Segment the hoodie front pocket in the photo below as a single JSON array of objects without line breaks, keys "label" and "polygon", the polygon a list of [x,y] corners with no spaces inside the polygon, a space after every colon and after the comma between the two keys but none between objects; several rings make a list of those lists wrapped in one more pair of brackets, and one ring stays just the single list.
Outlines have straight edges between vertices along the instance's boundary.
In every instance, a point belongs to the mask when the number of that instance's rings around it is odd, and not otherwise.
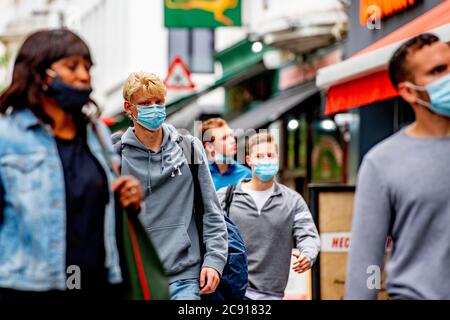
[{"label": "hoodie front pocket", "polygon": [[171,225],[152,228],[148,228],[151,239],[157,250],[166,272],[170,274],[181,272],[189,258],[189,248],[192,246],[184,224],[178,224],[176,225]]}]

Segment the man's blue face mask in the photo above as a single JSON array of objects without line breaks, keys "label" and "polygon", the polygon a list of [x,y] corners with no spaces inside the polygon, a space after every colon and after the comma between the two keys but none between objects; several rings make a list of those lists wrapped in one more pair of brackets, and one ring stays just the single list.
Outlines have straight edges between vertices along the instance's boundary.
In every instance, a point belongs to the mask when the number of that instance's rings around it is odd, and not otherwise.
[{"label": "man's blue face mask", "polygon": [[279,170],[279,167],[278,162],[269,161],[271,162],[259,162],[255,163],[254,168],[254,172],[255,174],[261,181],[266,182],[270,180],[277,174]]},{"label": "man's blue face mask", "polygon": [[149,130],[152,131],[158,130],[162,125],[166,119],[166,110],[165,106],[159,105],[143,106],[137,105],[137,119],[135,119],[140,125]]},{"label": "man's blue face mask", "polygon": [[417,102],[423,106],[424,106],[436,113],[443,116],[450,117],[450,74],[448,74],[440,78],[425,86],[420,86],[410,83],[406,85],[415,90],[427,92],[429,96],[431,103],[418,98]]}]

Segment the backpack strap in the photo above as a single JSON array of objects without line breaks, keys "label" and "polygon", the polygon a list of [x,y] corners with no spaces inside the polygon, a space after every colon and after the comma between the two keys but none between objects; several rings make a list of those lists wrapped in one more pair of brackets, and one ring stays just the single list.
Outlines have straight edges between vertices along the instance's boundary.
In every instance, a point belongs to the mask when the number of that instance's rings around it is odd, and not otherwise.
[{"label": "backpack strap", "polygon": [[121,156],[122,156],[122,148],[123,150],[122,139],[123,133],[119,131],[115,132],[116,133],[111,134],[111,140],[113,144],[113,146],[116,152]]},{"label": "backpack strap", "polygon": [[120,157],[122,157],[122,155],[123,145],[121,140],[120,140],[116,142],[113,146],[115,150]]},{"label": "backpack strap", "polygon": [[200,250],[202,258],[206,252],[206,248],[205,244],[203,240],[203,226],[204,206],[199,179],[198,178],[199,162],[195,160],[197,160],[195,149],[194,140],[189,138],[188,136],[184,136],[180,135],[176,141],[182,150],[185,157],[188,161],[189,166],[192,176],[194,188],[194,216],[199,237],[200,243]]},{"label": "backpack strap", "polygon": [[234,192],[236,188],[236,186],[234,185],[229,185],[227,188],[226,192],[225,201],[225,212],[227,216],[228,218],[230,213],[230,208],[233,200]]},{"label": "backpack strap", "polygon": [[186,136],[179,135],[179,136],[176,141],[182,150],[183,153],[185,157],[188,161],[189,165],[195,164],[195,155],[194,140],[190,141],[188,137]]}]

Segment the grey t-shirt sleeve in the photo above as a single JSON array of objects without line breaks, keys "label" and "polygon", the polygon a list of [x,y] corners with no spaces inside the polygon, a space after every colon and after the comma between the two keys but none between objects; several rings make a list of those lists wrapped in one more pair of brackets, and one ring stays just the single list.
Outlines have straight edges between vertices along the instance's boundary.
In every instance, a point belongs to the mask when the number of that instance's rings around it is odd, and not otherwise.
[{"label": "grey t-shirt sleeve", "polygon": [[312,215],[307,205],[303,199],[299,194],[295,210],[294,223],[293,230],[296,243],[296,248],[300,250],[301,254],[305,255],[308,259],[312,267],[314,263],[320,250],[320,238],[317,229],[313,220]]},{"label": "grey t-shirt sleeve", "polygon": [[199,164],[198,177],[202,194],[204,207],[203,228],[203,235],[206,246],[206,253],[204,258],[203,267],[210,267],[215,269],[221,274],[226,263],[228,255],[228,235],[225,221],[212,179],[209,169],[206,153],[200,141],[195,137],[195,143],[196,153],[200,154],[202,159],[201,163]]},{"label": "grey t-shirt sleeve", "polygon": [[382,173],[376,167],[368,157],[363,162],[359,173],[356,192],[355,206],[352,225],[351,244],[348,260],[346,282],[346,291],[345,298],[351,300],[361,300],[376,299],[378,291],[379,284],[375,286],[373,282],[375,273],[380,274],[384,267],[384,257],[391,216],[391,208],[388,190],[382,178]]}]

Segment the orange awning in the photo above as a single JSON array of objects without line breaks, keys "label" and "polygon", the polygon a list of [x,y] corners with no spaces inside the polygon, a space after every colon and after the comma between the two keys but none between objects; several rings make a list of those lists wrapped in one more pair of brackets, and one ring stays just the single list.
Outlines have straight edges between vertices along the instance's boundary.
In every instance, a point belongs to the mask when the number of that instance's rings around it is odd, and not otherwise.
[{"label": "orange awning", "polygon": [[107,126],[109,127],[117,123],[117,120],[116,119],[112,117],[108,117],[104,116],[105,117],[101,117],[100,120],[102,122]]},{"label": "orange awning", "polygon": [[[384,70],[380,70],[349,81],[333,85],[329,88],[325,114],[333,114],[387,99],[392,98],[398,95],[395,89],[392,85],[389,79],[388,72],[385,65]],[[419,17],[408,23],[366,48],[354,55],[353,57],[359,57],[373,51],[407,39],[421,33],[427,32],[431,30],[450,23],[450,0],[447,0]]]}]

